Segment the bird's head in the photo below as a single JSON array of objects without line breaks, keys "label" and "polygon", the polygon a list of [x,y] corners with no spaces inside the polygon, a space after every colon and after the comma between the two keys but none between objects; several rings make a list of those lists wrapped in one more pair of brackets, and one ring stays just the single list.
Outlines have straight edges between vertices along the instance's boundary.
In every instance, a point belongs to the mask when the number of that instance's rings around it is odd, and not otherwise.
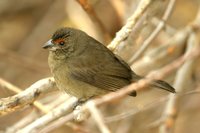
[{"label": "bird's head", "polygon": [[55,53],[57,53],[54,55],[60,56],[58,55],[62,56],[64,55],[69,56],[69,54],[71,54],[77,49],[78,45],[82,44],[81,41],[84,41],[85,36],[87,36],[86,33],[80,30],[71,28],[60,28],[54,33],[51,39],[47,42],[45,44],[43,47],[44,49],[48,49],[50,52]]}]

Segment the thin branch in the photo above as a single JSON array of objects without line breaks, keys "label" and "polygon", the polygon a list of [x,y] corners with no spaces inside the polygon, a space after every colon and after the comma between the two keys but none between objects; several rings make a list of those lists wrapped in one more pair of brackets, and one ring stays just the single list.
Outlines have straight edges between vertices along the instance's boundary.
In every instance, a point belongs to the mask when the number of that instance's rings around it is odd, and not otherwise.
[{"label": "thin branch", "polygon": [[1,88],[9,90],[15,93],[20,93],[21,91],[21,89],[17,87],[12,84],[1,78],[0,79],[0,86]]},{"label": "thin branch", "polygon": [[171,13],[174,6],[176,0],[170,0],[168,4],[167,8],[162,18],[162,22],[161,20],[160,22],[153,32],[152,33],[144,42],[141,46],[139,50],[137,51],[136,52],[132,58],[131,58],[129,62],[132,63],[136,61],[137,59],[141,57],[141,56],[144,52],[150,45],[153,40],[160,32],[164,27],[165,25],[165,23],[169,17]]},{"label": "thin branch", "polygon": [[102,133],[111,133],[107,126],[106,125],[103,119],[103,116],[102,115],[98,110],[96,106],[93,101],[88,101],[86,104],[86,105],[90,112],[93,118],[97,124]]},{"label": "thin branch", "polygon": [[30,104],[40,96],[48,92],[53,88],[55,87],[55,83],[53,78],[47,78],[38,81],[22,92],[13,96],[5,98],[1,98],[0,101],[0,115],[4,115],[8,113],[12,112],[23,107],[28,104]]},{"label": "thin branch", "polygon": [[152,2],[153,4],[153,0],[142,0],[139,4],[136,10],[132,16],[128,19],[126,24],[122,27],[120,31],[117,32],[116,36],[108,46],[109,49],[113,51],[115,50],[118,45],[128,37],[131,32],[133,28],[137,22],[147,9],[150,5]]},{"label": "thin branch", "polygon": [[182,55],[183,52],[185,47],[185,43],[189,34],[191,33],[191,27],[187,27],[183,29],[174,34],[174,36],[169,40],[160,46],[154,49],[150,52],[145,55],[144,57],[133,64],[131,65],[131,69],[132,67],[134,71],[139,72],[140,72],[141,75],[145,75],[146,73],[150,71],[161,67],[169,63]]},{"label": "thin branch", "polygon": [[[170,35],[172,35],[178,30],[174,27],[173,27],[170,25],[166,23],[165,22],[164,28],[165,32]],[[152,17],[151,23],[155,26],[156,26],[162,21],[164,21],[156,17],[154,17],[153,19]]]}]

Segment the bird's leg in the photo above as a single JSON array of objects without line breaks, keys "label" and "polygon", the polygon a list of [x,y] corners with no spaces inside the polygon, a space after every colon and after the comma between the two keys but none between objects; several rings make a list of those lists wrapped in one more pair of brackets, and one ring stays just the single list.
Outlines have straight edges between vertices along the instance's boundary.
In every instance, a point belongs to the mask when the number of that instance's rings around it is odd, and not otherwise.
[{"label": "bird's leg", "polygon": [[73,110],[75,110],[77,106],[81,106],[83,104],[88,100],[84,99],[81,99],[83,98],[79,99],[75,104],[74,103]]},{"label": "bird's leg", "polygon": [[91,99],[95,97],[96,96],[92,96],[88,98],[80,98],[75,104],[74,103],[73,110],[77,109],[75,108],[84,104],[84,103]]}]

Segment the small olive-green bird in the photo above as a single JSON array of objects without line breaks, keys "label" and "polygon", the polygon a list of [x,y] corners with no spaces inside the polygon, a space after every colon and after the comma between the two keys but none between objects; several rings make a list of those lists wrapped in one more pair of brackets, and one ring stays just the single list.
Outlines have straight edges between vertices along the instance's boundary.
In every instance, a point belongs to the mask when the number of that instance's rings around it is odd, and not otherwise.
[{"label": "small olive-green bird", "polygon": [[[85,101],[93,97],[105,94],[109,92],[113,92],[141,79],[142,77],[133,72],[127,63],[118,56],[113,53],[105,46],[84,32],[80,30],[72,28],[61,28],[56,31],[53,35],[51,39],[43,46],[44,49],[48,49],[49,51],[48,63],[58,88],[73,96],[77,97],[81,101]],[[166,90],[170,92],[175,93],[175,89],[166,82],[159,80],[151,82],[151,86]],[[130,94],[132,96],[137,96],[135,91]]]}]

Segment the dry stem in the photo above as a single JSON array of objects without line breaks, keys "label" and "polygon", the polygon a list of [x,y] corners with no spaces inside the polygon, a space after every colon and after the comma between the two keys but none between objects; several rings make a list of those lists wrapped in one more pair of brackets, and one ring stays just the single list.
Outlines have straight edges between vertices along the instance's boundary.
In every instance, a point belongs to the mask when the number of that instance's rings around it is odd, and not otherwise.
[{"label": "dry stem", "polygon": [[150,4],[154,2],[151,0],[142,0],[139,4],[136,10],[132,16],[128,19],[126,24],[122,27],[120,31],[117,32],[116,36],[108,46],[109,49],[113,51],[114,51],[119,44],[128,37],[132,30],[135,25],[139,19],[147,9]]}]

